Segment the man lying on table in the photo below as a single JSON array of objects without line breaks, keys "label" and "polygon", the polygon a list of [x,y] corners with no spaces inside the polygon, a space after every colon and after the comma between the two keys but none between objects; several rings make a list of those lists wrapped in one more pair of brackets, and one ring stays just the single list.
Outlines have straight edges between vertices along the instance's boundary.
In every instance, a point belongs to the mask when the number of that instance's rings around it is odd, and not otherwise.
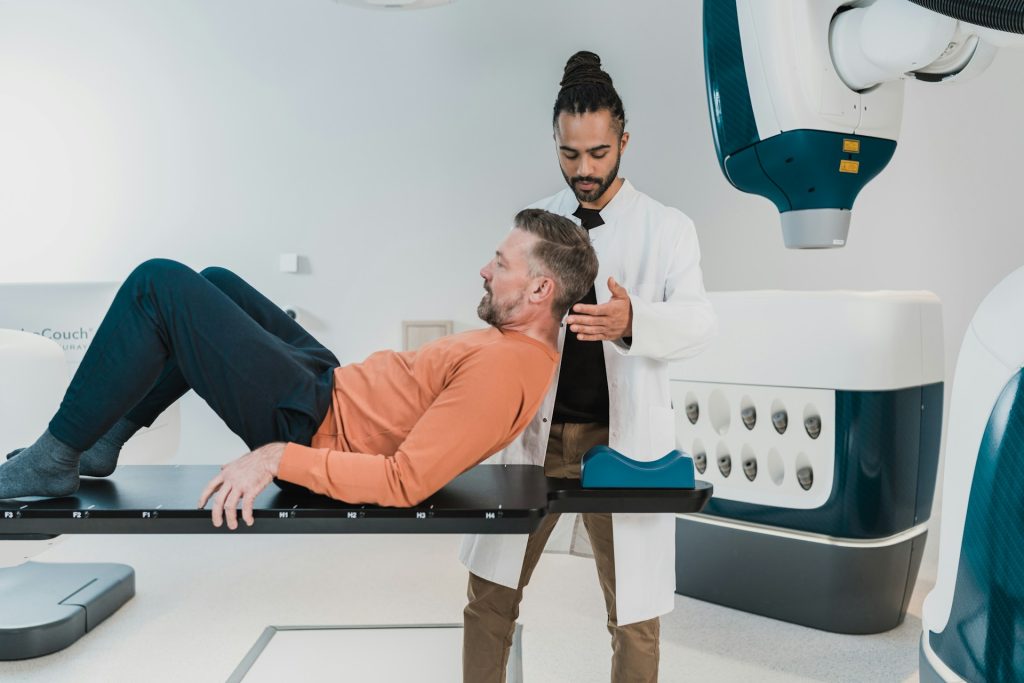
[{"label": "man lying on table", "polygon": [[236,529],[239,503],[245,523],[253,525],[253,500],[275,477],[345,502],[414,507],[467,469],[508,445],[529,423],[545,395],[558,362],[557,339],[561,318],[588,290],[597,274],[597,258],[585,231],[566,218],[535,208],[518,213],[511,231],[481,272],[485,293],[476,312],[490,327],[445,337],[411,352],[379,351],[360,363],[343,366],[294,320],[235,274],[218,267],[197,272],[171,260],[150,260],[137,267],[120,288],[46,432],[32,446],[10,454],[0,469],[0,499],[27,496],[67,496],[78,490],[80,475],[107,476],[114,471],[122,445],[142,426],[147,426],[191,387],[252,451],[224,466],[201,494],[199,508],[213,496],[212,523]]}]

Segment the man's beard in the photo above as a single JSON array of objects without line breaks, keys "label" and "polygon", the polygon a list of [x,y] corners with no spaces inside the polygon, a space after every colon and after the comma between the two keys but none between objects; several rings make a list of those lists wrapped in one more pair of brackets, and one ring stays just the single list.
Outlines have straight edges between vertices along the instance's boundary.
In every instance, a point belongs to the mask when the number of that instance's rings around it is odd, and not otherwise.
[{"label": "man's beard", "polygon": [[500,302],[496,302],[491,291],[485,285],[486,293],[480,302],[477,309],[477,313],[481,320],[490,325],[495,327],[499,327],[506,322],[515,308],[517,308],[524,298],[524,293],[520,292],[512,301]]},{"label": "man's beard", "polygon": [[[577,199],[581,203],[590,203],[599,199],[608,189],[618,176],[619,169],[621,160],[621,156],[617,156],[614,168],[605,178],[599,178],[591,176],[575,176],[571,178],[562,171],[562,175],[574,193]],[[597,183],[595,189],[588,192],[582,192],[577,189],[577,184],[581,182],[588,182]]]}]

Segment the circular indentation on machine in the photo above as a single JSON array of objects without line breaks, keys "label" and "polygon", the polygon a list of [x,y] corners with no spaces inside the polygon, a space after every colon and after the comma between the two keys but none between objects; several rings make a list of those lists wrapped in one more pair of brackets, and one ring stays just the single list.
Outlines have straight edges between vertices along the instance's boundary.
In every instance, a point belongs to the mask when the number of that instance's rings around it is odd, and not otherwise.
[{"label": "circular indentation on machine", "polygon": [[785,475],[785,469],[783,460],[777,449],[773,448],[769,450],[767,457],[767,468],[768,474],[773,484],[779,486],[783,483]]},{"label": "circular indentation on machine", "polygon": [[685,413],[687,418],[691,424],[696,424],[698,421],[700,413],[699,404],[696,395],[692,392],[688,392],[685,398]]},{"label": "circular indentation on machine", "polygon": [[729,401],[721,390],[717,389],[710,394],[708,405],[709,416],[712,426],[719,435],[724,435],[728,432],[731,422]]},{"label": "circular indentation on machine", "polygon": [[747,430],[753,430],[757,421],[757,413],[756,408],[752,400],[749,396],[743,396],[740,405],[740,414],[741,420]]},{"label": "circular indentation on machine", "polygon": [[788,426],[788,412],[783,402],[776,398],[771,405],[771,417],[772,425],[779,434],[784,434]]},{"label": "circular indentation on machine", "polygon": [[741,451],[741,464],[744,474],[748,480],[752,482],[756,479],[758,471],[758,465],[756,456],[752,448],[748,445],[744,445]]},{"label": "circular indentation on machine", "polygon": [[796,464],[796,477],[799,484],[804,490],[810,490],[813,485],[814,475],[812,466],[807,455],[801,452],[797,455]]},{"label": "circular indentation on machine", "polygon": [[702,474],[706,471],[707,465],[707,454],[703,442],[699,439],[695,439],[693,445],[693,450],[692,450],[694,465],[698,473]]},{"label": "circular indentation on machine", "polygon": [[727,478],[730,476],[732,469],[732,459],[728,448],[724,443],[720,443],[717,448],[716,453],[718,468],[723,477]]},{"label": "circular indentation on machine", "polygon": [[812,404],[808,404],[804,409],[803,418],[804,427],[806,432],[811,439],[817,439],[820,435],[822,423],[820,413],[816,407]]}]

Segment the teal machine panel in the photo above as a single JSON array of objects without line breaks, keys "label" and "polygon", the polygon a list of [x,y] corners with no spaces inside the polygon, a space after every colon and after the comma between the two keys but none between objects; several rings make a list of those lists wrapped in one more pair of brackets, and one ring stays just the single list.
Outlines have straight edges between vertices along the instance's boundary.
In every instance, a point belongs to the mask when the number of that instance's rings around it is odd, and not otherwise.
[{"label": "teal machine panel", "polygon": [[[944,630],[925,634],[931,649],[944,663],[964,680],[1015,682],[1024,681],[1024,490],[1024,382],[1019,371],[1005,387],[994,406],[982,440],[972,482],[951,612]],[[923,673],[930,668],[927,661],[922,661],[922,680],[929,680]]]}]

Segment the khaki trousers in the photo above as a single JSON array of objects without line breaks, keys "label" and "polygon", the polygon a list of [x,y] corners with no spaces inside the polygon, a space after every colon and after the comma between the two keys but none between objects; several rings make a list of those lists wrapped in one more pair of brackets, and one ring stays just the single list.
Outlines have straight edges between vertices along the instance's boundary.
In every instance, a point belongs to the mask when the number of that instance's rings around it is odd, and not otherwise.
[{"label": "khaki trousers", "polygon": [[[464,612],[463,683],[505,683],[508,659],[523,592],[558,519],[558,514],[548,514],[529,537],[518,588],[514,589],[488,581],[471,573],[468,588],[468,603]],[[605,599],[608,617],[607,626],[612,642],[612,683],[656,683],[658,676],[660,623],[658,618],[619,627],[616,620],[613,532],[611,515],[606,513],[585,513],[582,518],[594,552],[599,580]],[[545,474],[552,477],[579,478],[582,455],[593,446],[609,443],[607,424],[552,424],[545,462]]]}]

